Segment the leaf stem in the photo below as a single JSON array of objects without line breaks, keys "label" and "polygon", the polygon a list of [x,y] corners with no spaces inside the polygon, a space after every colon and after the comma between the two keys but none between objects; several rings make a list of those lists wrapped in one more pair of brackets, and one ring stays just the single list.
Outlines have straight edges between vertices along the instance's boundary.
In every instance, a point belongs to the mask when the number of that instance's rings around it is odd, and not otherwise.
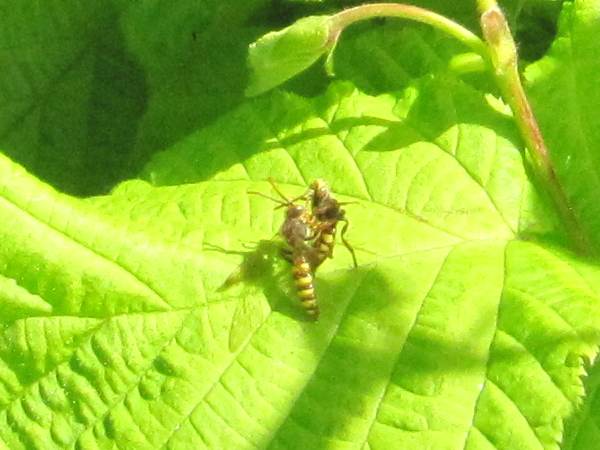
[{"label": "leaf stem", "polygon": [[495,0],[478,0],[478,5],[481,15],[480,20],[484,38],[488,45],[490,59],[496,81],[504,100],[511,108],[517,125],[528,149],[534,172],[551,197],[561,216],[576,248],[583,253],[590,253],[591,246],[569,204],[566,196],[560,184],[543,137],[523,88],[518,70],[518,58],[516,46],[504,15],[498,6]]},{"label": "leaf stem", "polygon": [[489,57],[487,47],[483,41],[476,35],[467,29],[455,22],[443,16],[428,10],[416,6],[396,3],[373,3],[350,8],[332,16],[331,28],[332,40],[335,41],[343,29],[356,22],[377,17],[394,17],[412,20],[430,25],[449,34],[465,44],[478,54],[486,61]]},{"label": "leaf stem", "polygon": [[470,31],[457,23],[441,15],[416,6],[396,3],[377,3],[363,5],[347,9],[331,17],[330,42],[335,43],[343,29],[354,23],[376,17],[394,17],[412,20],[430,25],[451,35],[469,47],[490,65],[503,98],[513,112],[514,118],[526,145],[535,175],[546,189],[559,212],[574,245],[578,251],[588,255],[592,249],[590,243],[573,211],[561,186],[539,127],[523,88],[518,70],[518,61],[517,50],[505,17],[497,4],[496,0],[477,0],[481,25],[485,42]]}]

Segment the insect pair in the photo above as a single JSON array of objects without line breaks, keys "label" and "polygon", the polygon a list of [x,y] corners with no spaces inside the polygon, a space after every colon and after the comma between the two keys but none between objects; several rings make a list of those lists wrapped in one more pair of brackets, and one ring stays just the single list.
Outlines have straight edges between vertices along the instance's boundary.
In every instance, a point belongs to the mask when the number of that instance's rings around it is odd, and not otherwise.
[{"label": "insect pair", "polygon": [[[279,232],[288,246],[282,250],[283,257],[292,263],[293,267],[292,271],[298,295],[305,310],[312,319],[316,320],[320,314],[314,287],[314,274],[317,268],[328,258],[332,258],[338,223],[344,222],[340,235],[342,242],[352,255],[354,266],[357,266],[356,256],[352,247],[344,237],[349,223],[341,206],[345,204],[337,201],[332,195],[328,185],[325,181],[318,179],[311,183],[308,190],[302,195],[290,200],[281,192],[273,180],[268,179],[281,200],[259,192],[250,191],[250,194],[259,195],[279,203],[278,208],[286,207],[285,219]],[[298,200],[303,200],[305,204],[296,204]]]}]

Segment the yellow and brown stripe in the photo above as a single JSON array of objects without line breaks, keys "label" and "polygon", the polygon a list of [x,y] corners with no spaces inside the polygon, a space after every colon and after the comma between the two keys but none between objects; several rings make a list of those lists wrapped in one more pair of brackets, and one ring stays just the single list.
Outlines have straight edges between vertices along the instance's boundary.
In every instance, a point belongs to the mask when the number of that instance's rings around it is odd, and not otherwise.
[{"label": "yellow and brown stripe", "polygon": [[335,242],[336,227],[334,223],[329,223],[322,227],[318,237],[314,240],[313,246],[317,251],[317,266],[321,264],[326,258],[332,257],[333,253],[333,249]]},{"label": "yellow and brown stripe", "polygon": [[313,276],[311,271],[311,267],[306,257],[302,254],[294,255],[293,264],[293,273],[298,295],[302,305],[306,312],[313,320],[317,320],[319,316],[319,309],[313,283]]}]

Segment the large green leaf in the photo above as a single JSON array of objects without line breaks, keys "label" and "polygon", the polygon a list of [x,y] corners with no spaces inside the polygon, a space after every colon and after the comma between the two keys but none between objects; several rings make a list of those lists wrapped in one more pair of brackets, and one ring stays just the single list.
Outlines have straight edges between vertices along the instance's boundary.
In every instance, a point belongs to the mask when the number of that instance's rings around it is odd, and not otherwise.
[{"label": "large green leaf", "polygon": [[452,58],[469,49],[456,41],[450,40],[447,35],[425,25],[407,25],[406,21],[398,20],[390,20],[382,24],[367,23],[353,26],[344,32],[333,55],[335,75],[346,80],[350,80],[363,90],[370,93],[387,92],[404,88],[416,79],[432,73],[446,73],[449,68]]},{"label": "large green leaf", "polygon": [[579,410],[571,418],[567,423],[565,432],[564,449],[572,450],[586,450],[595,448],[600,437],[600,401],[598,388],[600,380],[600,365],[596,364],[591,370],[585,382],[587,396],[585,400],[580,406]]},{"label": "large green leaf", "polygon": [[[83,5],[77,1],[31,3],[2,0],[0,4],[1,15],[0,52],[1,73],[0,146],[8,155],[57,188],[76,195],[91,195],[105,192],[117,182],[135,175],[152,153],[171,145],[189,133],[210,122],[242,101],[247,76],[245,60],[248,45],[271,26],[282,27],[291,21],[287,7],[265,0],[240,1],[234,0],[171,3],[158,0],[139,2],[112,0]],[[457,9],[475,25],[472,2],[461,2],[458,7],[442,5],[440,12],[450,13]],[[324,83],[323,71],[315,69],[317,82],[318,87]],[[299,91],[306,92],[307,86],[295,86]],[[380,68],[379,58],[372,66]]]},{"label": "large green leaf", "polygon": [[[591,449],[596,443],[598,366],[582,381],[596,356],[600,329],[599,268],[593,263],[561,249],[565,236],[554,213],[528,180],[518,134],[502,102],[452,78],[444,68],[456,50],[434,33],[408,29],[383,45],[376,42],[399,27],[393,23],[349,37],[338,73],[372,92],[402,86],[405,91],[373,97],[346,83],[335,84],[313,100],[278,91],[233,110],[208,127],[177,140],[199,126],[194,118],[216,117],[236,102],[242,91],[243,64],[238,64],[244,43],[254,32],[246,20],[260,2],[165,6],[163,2],[115,2],[99,11],[84,10],[127,42],[103,47],[127,49],[136,70],[143,70],[149,100],[143,117],[128,107],[130,100],[96,92],[108,104],[88,120],[114,140],[105,148],[119,149],[122,138],[134,156],[177,142],[146,165],[141,179],[123,183],[110,195],[80,201],[58,193],[0,155],[0,446],[12,449],[95,448],[155,449],[222,448],[507,449]],[[273,203],[247,191],[273,192],[266,178],[273,177],[287,195],[301,194],[313,178],[327,178],[339,199],[356,202],[346,206],[350,226],[348,238],[358,251],[359,267],[352,270],[350,254],[340,245],[315,276],[322,316],[317,323],[307,321],[292,289],[288,263],[279,256],[280,242],[272,239],[284,219]],[[39,122],[15,131],[25,141],[43,126],[58,138],[38,140],[43,146],[88,135],[69,125],[62,136],[52,113],[41,113]],[[49,164],[60,187],[77,191],[85,180],[76,160],[71,166]],[[74,81],[46,99],[82,119],[87,106],[73,106]],[[354,49],[376,59],[357,71],[349,57]],[[593,136],[592,127],[582,127],[569,138]],[[587,174],[567,180],[566,186],[589,183]],[[590,12],[571,22],[575,36]],[[83,44],[98,35],[82,28]],[[27,20],[10,17],[2,23],[24,25]],[[381,55],[403,63],[381,66]],[[63,23],[72,26],[81,22],[84,12]],[[96,169],[105,160],[90,158],[85,162]],[[32,12],[16,8],[11,13],[18,18]],[[20,93],[24,84],[6,75]],[[222,71],[200,72],[203,63]],[[536,73],[560,75],[549,66]],[[381,76],[372,68],[390,69]],[[39,40],[43,50],[54,44]]]},{"label": "large green leaf", "polygon": [[[548,54],[540,61],[527,67],[525,74],[529,93],[564,190],[583,229],[590,237],[597,251],[600,237],[599,211],[594,193],[599,186],[598,155],[597,147],[600,142],[600,136],[593,119],[600,106],[600,96],[597,91],[599,67],[596,35],[600,30],[600,2],[587,0],[566,4],[560,20],[559,35]],[[596,366],[586,385],[589,393],[579,412],[569,423],[565,445],[566,449],[586,450],[597,446],[600,415],[598,399],[598,366]]]},{"label": "large green leaf", "polygon": [[600,153],[596,150],[600,144],[600,133],[595,117],[600,107],[600,93],[597,88],[600,62],[596,37],[600,31],[600,2],[596,0],[583,0],[573,3],[566,3],[560,22],[559,34],[548,55],[538,62],[528,67],[525,74],[528,82],[528,91],[558,173],[559,178],[574,212],[583,229],[598,250],[600,243],[600,209],[596,193],[600,186],[600,178],[598,168],[600,164]]},{"label": "large green leaf", "polygon": [[117,182],[137,173],[152,152],[164,148],[199,126],[210,121],[242,100],[245,80],[245,61],[247,45],[263,32],[256,26],[248,23],[250,17],[266,4],[266,0],[236,1],[165,2],[158,0],[135,2],[116,0],[83,3],[76,0],[31,3],[0,0],[0,64],[3,70],[0,74],[0,145],[5,152],[42,178],[64,191],[79,195],[90,195],[106,192]]},{"label": "large green leaf", "polygon": [[[10,448],[355,448],[518,449],[559,448],[563,426],[584,393],[580,377],[595,354],[600,326],[599,269],[553,246],[519,240],[517,236],[561,236],[552,213],[540,200],[525,175],[518,137],[509,118],[490,105],[482,94],[450,78],[425,79],[399,94],[370,97],[348,84],[336,84],[324,96],[311,101],[280,92],[246,104],[157,157],[146,169],[147,180],[124,183],[112,195],[81,202],[56,193],[4,158],[0,159],[2,304],[8,305],[0,335],[0,439]],[[244,246],[258,241],[258,253],[283,220],[269,200],[247,194],[248,189],[270,193],[267,177],[272,175],[289,196],[304,191],[308,179],[326,177],[340,199],[358,202],[346,207],[351,226],[348,237],[357,248],[360,266],[354,271],[343,248],[317,272],[316,287],[323,315],[318,323],[306,321],[291,288],[287,265],[276,252],[265,251],[266,269],[224,290],[217,289],[253,251]],[[259,321],[234,321],[241,304],[253,305]],[[231,351],[231,326],[245,328],[240,345]]]},{"label": "large green leaf", "polygon": [[216,119],[219,115],[235,106],[243,100],[247,77],[246,60],[248,45],[266,31],[263,10],[271,3],[267,0],[223,0],[216,2],[212,0],[171,2],[156,0],[137,2],[119,0],[123,11],[121,23],[130,51],[135,54],[145,71],[148,88],[148,100],[144,115],[138,126],[138,133],[134,153],[138,159],[171,145],[189,133]]},{"label": "large green leaf", "polygon": [[111,1],[84,6],[81,2],[69,0],[59,5],[51,2],[39,3],[5,1],[0,1],[0,63],[4,70],[0,73],[1,99],[0,126],[0,144],[3,150],[37,174],[62,189],[77,193],[97,192],[128,173],[130,150],[135,142],[137,123],[144,111],[146,86],[141,68],[124,44],[124,37],[118,25],[119,10]]}]

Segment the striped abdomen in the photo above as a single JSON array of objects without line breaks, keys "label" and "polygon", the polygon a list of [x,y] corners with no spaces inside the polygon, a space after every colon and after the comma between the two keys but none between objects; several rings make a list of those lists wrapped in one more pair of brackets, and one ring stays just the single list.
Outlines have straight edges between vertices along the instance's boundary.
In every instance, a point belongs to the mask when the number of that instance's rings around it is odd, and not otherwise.
[{"label": "striped abdomen", "polygon": [[293,262],[293,275],[299,298],[303,307],[311,318],[315,320],[319,317],[319,309],[315,293],[313,282],[313,277],[310,264],[305,256],[301,254],[294,255]]},{"label": "striped abdomen", "polygon": [[326,258],[332,257],[333,253],[333,249],[335,242],[336,227],[334,223],[329,223],[322,227],[318,235],[313,244],[313,248],[315,248],[317,252],[317,262],[316,266],[320,265]]}]

